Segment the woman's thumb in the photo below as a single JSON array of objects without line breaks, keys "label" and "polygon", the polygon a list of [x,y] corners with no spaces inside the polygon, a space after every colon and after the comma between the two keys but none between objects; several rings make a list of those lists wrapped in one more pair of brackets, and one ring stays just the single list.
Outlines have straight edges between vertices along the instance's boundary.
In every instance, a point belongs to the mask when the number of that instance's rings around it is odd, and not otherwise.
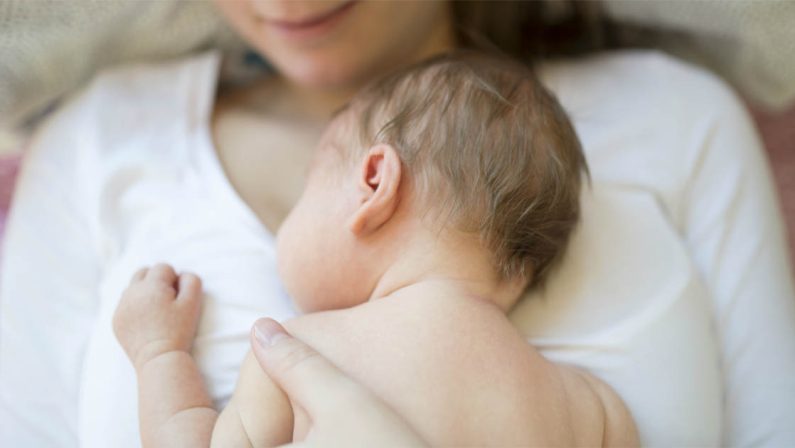
[{"label": "woman's thumb", "polygon": [[299,404],[311,415],[323,411],[325,406],[339,405],[339,398],[332,395],[339,395],[340,391],[350,391],[351,380],[316,351],[301,341],[289,335],[280,324],[268,317],[256,321],[252,330],[252,350],[260,365],[273,381],[281,387],[291,400]]},{"label": "woman's thumb", "polygon": [[255,322],[252,333],[254,338],[254,344],[260,346],[266,350],[282,339],[291,337],[287,333],[283,326],[274,320],[269,318],[262,318]]}]

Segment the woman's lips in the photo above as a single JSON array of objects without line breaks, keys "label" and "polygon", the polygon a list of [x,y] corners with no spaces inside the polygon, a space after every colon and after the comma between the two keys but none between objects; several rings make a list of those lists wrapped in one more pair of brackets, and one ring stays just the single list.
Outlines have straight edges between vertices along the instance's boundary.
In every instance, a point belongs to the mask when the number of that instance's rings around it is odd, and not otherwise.
[{"label": "woman's lips", "polygon": [[331,10],[311,17],[294,20],[290,20],[262,18],[262,22],[288,38],[295,39],[305,39],[319,36],[324,34],[336,25],[356,4],[358,0],[350,0]]}]

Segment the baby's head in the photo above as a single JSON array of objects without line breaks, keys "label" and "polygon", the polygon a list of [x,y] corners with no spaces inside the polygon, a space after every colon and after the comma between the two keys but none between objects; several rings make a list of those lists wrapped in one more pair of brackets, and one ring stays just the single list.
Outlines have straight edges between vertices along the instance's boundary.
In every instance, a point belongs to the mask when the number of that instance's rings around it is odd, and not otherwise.
[{"label": "baby's head", "polygon": [[279,231],[279,269],[289,292],[304,311],[343,308],[368,300],[386,266],[405,253],[417,232],[438,236],[434,241],[470,241],[481,248],[497,281],[536,285],[543,280],[551,264],[562,253],[579,217],[579,195],[586,164],[577,135],[557,100],[538,82],[530,68],[504,58],[465,51],[438,57],[388,76],[361,91],[332,120],[321,139],[303,195]]}]

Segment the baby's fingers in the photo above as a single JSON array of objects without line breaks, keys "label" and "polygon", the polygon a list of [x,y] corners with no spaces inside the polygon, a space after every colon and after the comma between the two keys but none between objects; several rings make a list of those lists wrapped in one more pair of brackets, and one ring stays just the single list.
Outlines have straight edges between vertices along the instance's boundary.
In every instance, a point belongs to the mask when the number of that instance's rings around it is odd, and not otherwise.
[{"label": "baby's fingers", "polygon": [[177,280],[177,275],[173,268],[169,264],[159,263],[150,269],[146,275],[146,280],[151,280],[160,281],[170,286],[174,286]]},{"label": "baby's fingers", "polygon": [[201,280],[196,275],[188,273],[182,273],[179,278],[178,292],[175,303],[184,314],[184,316],[189,318],[192,323],[194,334],[196,330],[196,326],[202,310],[202,287]]},{"label": "baby's fingers", "polygon": [[177,301],[193,301],[197,299],[201,296],[202,288],[202,284],[199,277],[191,273],[184,273],[179,276],[179,285],[177,297]]},{"label": "baby's fingers", "polygon": [[135,282],[143,280],[146,276],[147,272],[148,273],[149,269],[148,267],[144,267],[135,272],[130,281],[131,284]]}]

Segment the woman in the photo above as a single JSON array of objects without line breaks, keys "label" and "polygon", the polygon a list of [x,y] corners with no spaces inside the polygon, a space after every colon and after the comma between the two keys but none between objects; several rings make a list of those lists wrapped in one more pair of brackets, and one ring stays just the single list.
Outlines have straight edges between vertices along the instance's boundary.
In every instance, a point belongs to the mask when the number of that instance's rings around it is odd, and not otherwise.
[{"label": "woman", "polygon": [[[203,275],[208,298],[195,352],[216,401],[223,402],[231,391],[253,319],[264,314],[281,320],[295,314],[276,280],[271,236],[300,192],[303,172],[323,120],[365,82],[396,68],[477,39],[476,35],[458,32],[456,21],[477,26],[508,51],[522,49],[510,23],[481,20],[464,4],[437,2],[271,2],[223,0],[217,4],[234,28],[275,67],[280,76],[214,96],[218,61],[214,54],[156,66],[130,67],[102,75],[41,128],[27,155],[9,224],[2,281],[2,403],[7,418],[2,435],[9,446],[75,445],[118,446],[137,443],[134,378],[110,331],[110,318],[122,286],[138,266],[163,261]],[[725,88],[704,74],[656,55],[628,54],[541,66],[541,75],[572,115],[585,147],[594,180],[593,193],[584,197],[585,220],[568,257],[548,286],[518,306],[512,320],[549,358],[586,367],[614,387],[632,410],[645,445],[790,444],[795,438],[789,424],[793,410],[781,399],[793,390],[793,379],[780,375],[795,368],[795,313],[782,234],[766,169],[747,117]]]}]

